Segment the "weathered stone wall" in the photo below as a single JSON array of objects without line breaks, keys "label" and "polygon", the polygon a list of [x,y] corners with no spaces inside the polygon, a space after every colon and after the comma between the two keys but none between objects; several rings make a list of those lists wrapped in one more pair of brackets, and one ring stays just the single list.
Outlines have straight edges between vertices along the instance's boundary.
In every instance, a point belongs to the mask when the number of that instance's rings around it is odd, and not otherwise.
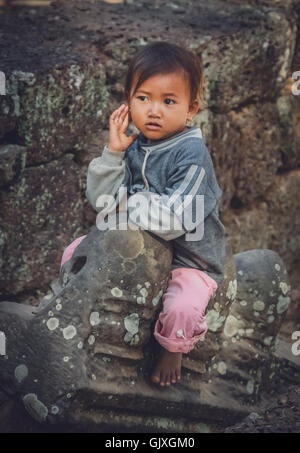
[{"label": "weathered stone wall", "polygon": [[[256,121],[250,121],[246,123],[258,129],[244,140],[245,156],[248,156],[249,143],[252,149],[250,153],[254,162],[261,155],[259,151],[263,148],[268,158],[264,160],[268,170],[264,175],[260,172],[266,191],[262,191],[261,179],[256,176],[253,180],[260,186],[254,188],[251,183],[248,187],[249,192],[247,196],[250,202],[244,203],[238,195],[242,191],[237,190],[231,200],[230,208],[223,213],[223,219],[229,232],[233,251],[247,250],[253,247],[268,247],[278,251],[288,267],[293,289],[291,294],[292,302],[280,333],[286,340],[291,341],[291,333],[299,328],[300,323],[299,312],[300,296],[299,287],[300,257],[299,248],[299,234],[300,228],[299,213],[300,199],[299,195],[300,179],[299,167],[300,161],[300,137],[299,132],[300,116],[300,95],[292,95],[292,86],[297,78],[292,76],[296,71],[300,71],[300,2],[291,0],[235,0],[231,3],[238,3],[247,8],[251,5],[258,5],[275,6],[284,11],[287,18],[291,17],[296,20],[298,29],[293,56],[286,81],[276,98],[276,108],[271,102],[268,115],[266,103],[259,108],[257,104],[253,106],[260,124]],[[242,175],[243,171],[240,167],[235,180],[237,189],[247,181]],[[239,115],[232,114],[238,124],[243,120],[242,110]],[[276,157],[280,156],[280,161],[276,171],[272,171],[276,166]],[[258,192],[251,202],[251,193],[253,189]],[[244,122],[242,131],[239,136],[244,134],[247,130]],[[272,142],[269,147],[266,128]],[[265,131],[261,136],[259,128],[263,128]],[[298,84],[295,88],[300,93]],[[236,129],[232,127],[231,133]]]},{"label": "weathered stone wall", "polygon": [[[193,49],[202,59],[205,67],[207,109],[197,116],[194,123],[200,125],[213,158],[223,194],[221,210],[234,253],[251,248],[265,247],[277,251],[285,261],[291,273],[298,261],[300,246],[299,200],[300,178],[300,140],[299,133],[300,97],[291,95],[292,71],[298,70],[299,48],[297,38],[296,2],[288,2],[289,8],[258,6],[258,2],[212,2],[182,0],[169,5],[162,1],[160,8],[150,2],[137,1],[129,5],[105,5],[87,1],[63,2],[41,10],[19,8],[13,13],[0,16],[1,27],[4,31],[0,68],[6,75],[7,95],[0,98],[0,171],[1,179],[0,234],[1,298],[20,296],[23,300],[38,289],[45,290],[50,281],[57,276],[63,248],[76,237],[86,232],[96,219],[84,196],[86,168],[91,158],[100,154],[106,139],[109,113],[122,101],[122,85],[128,61],[138,48],[153,40],[166,39]],[[265,1],[272,6],[285,2]]]},{"label": "weathered stone wall", "polygon": [[[33,9],[21,9],[14,15],[0,16],[4,43],[1,60],[7,79],[7,95],[0,97],[0,270],[1,299],[25,300],[38,289],[46,290],[48,284],[57,276],[63,248],[74,238],[87,231],[96,218],[84,197],[86,170],[91,158],[100,154],[108,135],[107,125],[109,113],[122,101],[122,85],[128,61],[138,48],[153,40],[167,39],[193,49],[202,58],[206,76],[207,109],[196,116],[195,123],[200,125],[213,158],[223,194],[221,212],[234,253],[250,249],[273,249],[279,252],[294,277],[300,248],[299,201],[299,97],[291,95],[292,75],[299,60],[296,18],[291,8],[270,8],[213,1],[209,3],[184,0],[170,4],[137,1],[130,5],[110,6],[81,0],[55,5],[43,12]],[[12,412],[7,395],[22,403],[32,417],[40,422],[69,423],[93,430],[115,427],[182,432],[206,432],[233,422],[255,408],[258,401],[299,380],[299,364],[294,357],[288,357],[277,335],[289,304],[289,281],[284,264],[278,255],[269,250],[254,250],[227,256],[226,278],[216,297],[210,300],[207,312],[208,331],[206,341],[201,343],[183,360],[183,382],[165,392],[149,384],[149,371],[152,360],[151,324],[170,264],[170,252],[145,232],[137,234],[129,232],[112,240],[113,231],[103,235],[93,229],[60,274],[61,286],[52,298],[46,297],[38,309],[11,302],[1,302],[0,331],[6,330],[10,351],[2,360],[0,383],[0,421],[6,426]],[[294,303],[293,322],[294,327],[297,314]],[[146,248],[137,249],[144,242]]]}]

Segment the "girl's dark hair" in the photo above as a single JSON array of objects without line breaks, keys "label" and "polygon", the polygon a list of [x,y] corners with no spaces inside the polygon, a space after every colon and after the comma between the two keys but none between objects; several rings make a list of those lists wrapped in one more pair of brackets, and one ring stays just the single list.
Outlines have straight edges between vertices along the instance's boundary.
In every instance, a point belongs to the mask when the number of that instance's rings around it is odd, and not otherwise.
[{"label": "girl's dark hair", "polygon": [[138,52],[130,63],[125,82],[124,95],[126,101],[129,102],[132,88],[136,77],[137,82],[133,94],[134,94],[143,83],[152,76],[159,74],[166,74],[180,70],[184,72],[184,75],[188,81],[190,92],[190,102],[198,98],[200,105],[206,106],[204,99],[204,76],[202,63],[199,57],[192,52],[176,45],[166,42],[154,42],[149,44]]}]

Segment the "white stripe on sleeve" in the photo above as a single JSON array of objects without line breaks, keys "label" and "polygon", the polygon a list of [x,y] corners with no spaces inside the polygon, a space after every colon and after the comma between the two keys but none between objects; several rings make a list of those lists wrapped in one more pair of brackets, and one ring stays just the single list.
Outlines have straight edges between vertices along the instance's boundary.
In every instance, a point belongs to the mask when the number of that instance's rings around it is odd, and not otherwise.
[{"label": "white stripe on sleeve", "polygon": [[187,195],[184,196],[184,201],[177,208],[175,212],[176,215],[181,215],[182,211],[187,208],[192,201],[199,188],[202,181],[205,175],[205,171],[202,167],[200,173],[198,176],[192,188]]},{"label": "white stripe on sleeve", "polygon": [[177,188],[169,199],[168,203],[168,207],[171,207],[180,196],[186,189],[190,183],[193,177],[197,170],[198,166],[193,164],[189,169],[189,170],[184,179],[179,187],[180,188]]}]

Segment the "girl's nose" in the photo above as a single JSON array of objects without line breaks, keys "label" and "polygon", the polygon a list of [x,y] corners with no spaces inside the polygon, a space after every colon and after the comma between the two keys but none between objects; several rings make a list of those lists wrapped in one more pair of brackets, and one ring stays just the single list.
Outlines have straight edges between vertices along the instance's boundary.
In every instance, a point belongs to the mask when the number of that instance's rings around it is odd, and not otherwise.
[{"label": "girl's nose", "polygon": [[151,117],[152,115],[155,116],[160,116],[161,114],[161,109],[159,103],[152,103],[149,108],[149,111],[148,113]]}]

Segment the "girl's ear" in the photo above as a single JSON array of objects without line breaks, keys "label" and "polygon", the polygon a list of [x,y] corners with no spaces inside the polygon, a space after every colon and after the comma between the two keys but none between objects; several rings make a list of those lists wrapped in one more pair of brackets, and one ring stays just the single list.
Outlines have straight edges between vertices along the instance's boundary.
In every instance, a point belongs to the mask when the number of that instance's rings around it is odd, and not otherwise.
[{"label": "girl's ear", "polygon": [[194,100],[192,104],[190,104],[189,109],[187,116],[187,124],[189,124],[193,119],[196,114],[199,110],[199,105],[200,105],[198,100]]},{"label": "girl's ear", "polygon": [[188,117],[191,120],[198,111],[200,106],[199,101],[200,100],[196,99],[190,104],[189,108]]}]

